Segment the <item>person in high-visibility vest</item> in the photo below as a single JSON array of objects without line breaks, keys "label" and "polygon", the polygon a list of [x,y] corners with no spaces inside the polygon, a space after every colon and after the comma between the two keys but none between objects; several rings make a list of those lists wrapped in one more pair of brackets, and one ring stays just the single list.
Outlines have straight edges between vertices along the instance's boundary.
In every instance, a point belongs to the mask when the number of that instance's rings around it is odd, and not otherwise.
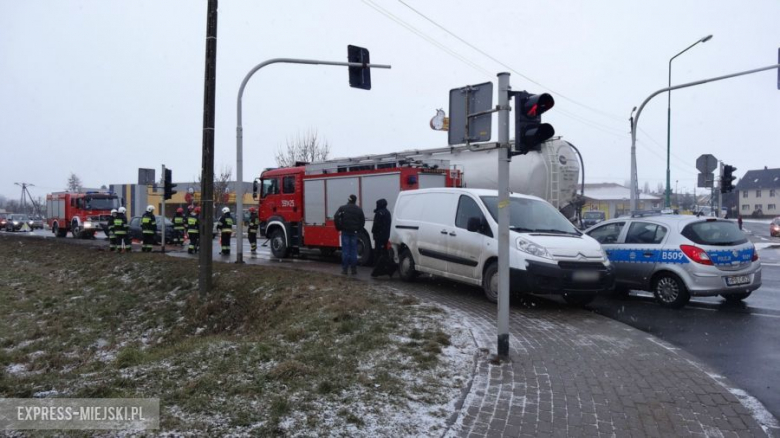
[{"label": "person in high-visibility vest", "polygon": [[152,252],[157,228],[156,219],[154,213],[155,208],[151,205],[148,205],[146,211],[141,218],[141,226],[143,239],[142,248],[142,252]]},{"label": "person in high-visibility vest", "polygon": [[111,217],[107,224],[109,243],[109,247],[110,251],[115,251],[117,247],[117,239],[114,230],[115,225],[114,222],[116,218],[118,211],[115,209],[111,209]]},{"label": "person in high-visibility vest", "polygon": [[251,252],[256,254],[257,246],[257,234],[260,222],[258,216],[254,207],[249,209],[250,215],[248,225],[248,239],[250,244]]},{"label": "person in high-visibility vest", "polygon": [[184,233],[186,221],[183,208],[178,208],[174,216],[173,221],[174,234],[173,239],[173,244],[184,245]]},{"label": "person in high-visibility vest", "polygon": [[234,223],[233,219],[230,214],[230,210],[227,206],[222,209],[222,215],[219,219],[217,227],[220,231],[221,239],[221,250],[220,255],[230,255],[230,241],[232,234],[232,228]]},{"label": "person in high-visibility vest", "polygon": [[193,254],[198,252],[199,248],[199,232],[200,222],[199,217],[200,211],[200,207],[195,207],[192,211],[187,219],[187,230],[189,239],[188,252],[189,254]]},{"label": "person in high-visibility vest", "polygon": [[113,220],[114,224],[114,230],[117,246],[117,250],[123,252],[132,252],[132,247],[131,240],[128,234],[128,225],[126,215],[126,207],[120,207],[117,212],[116,216]]}]

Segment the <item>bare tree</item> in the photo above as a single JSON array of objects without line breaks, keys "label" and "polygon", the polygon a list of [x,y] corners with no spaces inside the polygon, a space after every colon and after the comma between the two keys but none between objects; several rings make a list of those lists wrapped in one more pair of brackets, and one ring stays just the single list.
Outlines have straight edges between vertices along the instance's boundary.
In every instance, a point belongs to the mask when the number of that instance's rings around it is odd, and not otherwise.
[{"label": "bare tree", "polygon": [[650,192],[650,185],[648,181],[645,181],[643,188],[643,193],[645,194],[649,194]]},{"label": "bare tree", "polygon": [[215,174],[213,189],[215,210],[214,211],[215,213],[220,211],[219,205],[227,204],[226,198],[229,196],[230,190],[230,181],[232,174],[232,169],[228,166],[223,166],[219,173],[220,174]]},{"label": "bare tree", "polygon": [[659,182],[657,186],[657,193],[661,194],[664,193],[664,184]]},{"label": "bare tree", "polygon": [[79,177],[75,173],[71,172],[70,176],[67,181],[66,191],[78,192],[82,190],[83,186],[81,181]]},{"label": "bare tree", "polygon": [[327,140],[321,139],[316,129],[310,129],[303,133],[299,132],[296,137],[287,139],[285,147],[279,146],[274,156],[278,166],[283,167],[287,167],[294,166],[296,162],[305,162],[310,163],[328,159],[330,152],[330,146]]}]

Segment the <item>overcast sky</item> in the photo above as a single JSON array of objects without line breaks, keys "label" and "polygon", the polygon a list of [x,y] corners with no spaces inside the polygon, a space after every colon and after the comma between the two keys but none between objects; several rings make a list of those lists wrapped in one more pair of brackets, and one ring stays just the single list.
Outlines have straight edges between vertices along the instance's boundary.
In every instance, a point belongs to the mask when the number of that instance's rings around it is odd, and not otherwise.
[{"label": "overcast sky", "polygon": [[[270,58],[285,57],[345,61],[348,43],[369,48],[372,62],[393,65],[392,70],[372,70],[372,91],[349,89],[345,67],[273,65],[255,74],[244,95],[244,174],[246,181],[274,163],[273,152],[289,138],[312,127],[332,145],[332,157],[446,146],[447,134],[431,130],[428,123],[437,108],[447,109],[449,89],[494,80],[497,72],[510,71],[513,89],[553,93],[557,106],[544,116],[562,137],[579,147],[584,154],[587,182],[623,182],[629,179],[630,150],[629,115],[650,93],[667,85],[668,59],[709,33],[715,36],[674,60],[671,83],[677,84],[778,63],[780,3],[776,0],[638,1],[381,0],[279,1],[222,0],[219,7],[215,168],[235,167],[236,95],[242,79],[252,67]],[[206,0],[0,0],[0,195],[19,197],[17,182],[34,183],[33,197],[64,188],[70,172],[76,173],[87,187],[136,181],[138,167],[159,169],[162,163],[173,169],[174,181],[195,180],[201,168]],[[672,184],[691,191],[696,181],[695,158],[706,152],[738,168],[738,177],[749,169],[780,166],[780,97],[775,70],[674,92],[672,96]],[[665,179],[666,135],[666,97],[661,95],[647,105],[641,117],[638,152],[640,188],[647,180],[653,189]]]}]

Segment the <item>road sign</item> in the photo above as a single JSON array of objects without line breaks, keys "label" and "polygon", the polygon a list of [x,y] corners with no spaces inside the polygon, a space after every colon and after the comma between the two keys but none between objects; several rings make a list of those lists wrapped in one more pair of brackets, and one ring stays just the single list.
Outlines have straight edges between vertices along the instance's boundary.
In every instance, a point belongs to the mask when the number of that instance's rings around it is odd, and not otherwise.
[{"label": "road sign", "polygon": [[698,176],[697,187],[704,188],[712,188],[714,184],[714,174],[710,172],[708,173],[699,173]]},{"label": "road sign", "polygon": [[704,154],[699,157],[696,161],[696,167],[700,172],[705,173],[709,173],[714,171],[718,166],[718,162],[717,158],[710,154]]},{"label": "road sign", "polygon": [[491,81],[484,83],[450,90],[449,109],[450,119],[448,135],[448,141],[449,145],[488,141],[490,140],[492,128],[492,113],[469,117],[470,115],[492,110],[493,85]]},{"label": "road sign", "polygon": [[138,185],[152,185],[156,183],[155,178],[155,170],[151,169],[139,168],[138,171]]}]

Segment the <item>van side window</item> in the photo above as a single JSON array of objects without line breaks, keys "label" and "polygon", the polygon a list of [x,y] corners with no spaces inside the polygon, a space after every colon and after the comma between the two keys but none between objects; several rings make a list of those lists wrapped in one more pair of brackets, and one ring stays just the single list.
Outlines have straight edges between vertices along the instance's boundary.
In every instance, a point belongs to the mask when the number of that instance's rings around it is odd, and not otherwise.
[{"label": "van side window", "polygon": [[291,194],[295,193],[295,176],[287,176],[283,178],[282,189],[282,193],[285,194]]},{"label": "van side window", "polygon": [[484,221],[484,215],[476,202],[470,196],[461,195],[459,201],[456,215],[455,226],[463,229],[467,229],[468,221],[470,217],[477,217]]},{"label": "van side window", "polygon": [[617,242],[625,222],[617,222],[601,226],[592,230],[589,234],[590,236],[602,244],[608,244],[617,243]]}]

